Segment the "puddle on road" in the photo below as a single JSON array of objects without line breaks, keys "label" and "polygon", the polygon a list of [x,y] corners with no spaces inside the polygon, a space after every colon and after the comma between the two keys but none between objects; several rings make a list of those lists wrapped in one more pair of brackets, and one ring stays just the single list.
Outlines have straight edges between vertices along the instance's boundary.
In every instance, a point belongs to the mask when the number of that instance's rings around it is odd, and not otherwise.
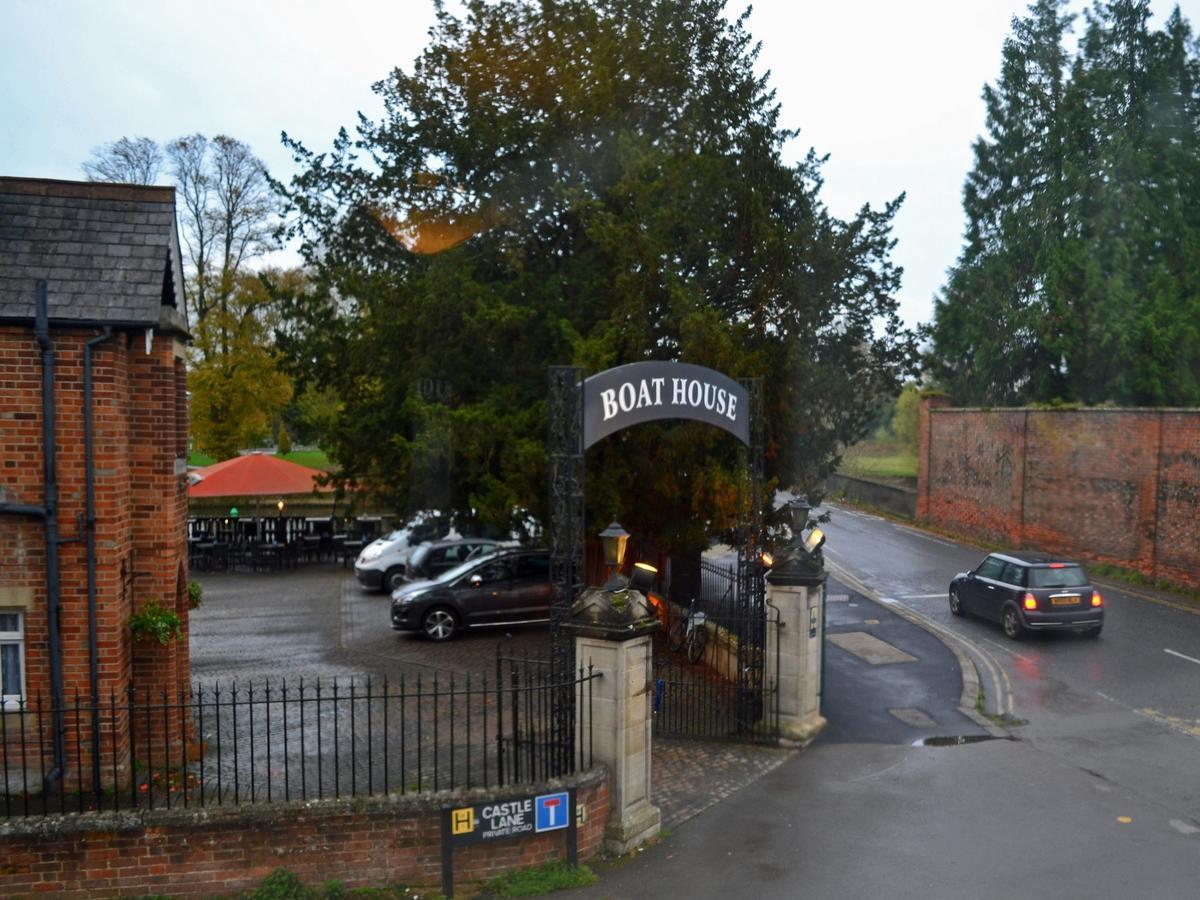
[{"label": "puddle on road", "polygon": [[1013,736],[998,736],[986,735],[968,735],[932,737],[919,739],[913,742],[912,747],[925,747],[930,746],[934,747],[957,746],[995,740],[1018,740]]}]

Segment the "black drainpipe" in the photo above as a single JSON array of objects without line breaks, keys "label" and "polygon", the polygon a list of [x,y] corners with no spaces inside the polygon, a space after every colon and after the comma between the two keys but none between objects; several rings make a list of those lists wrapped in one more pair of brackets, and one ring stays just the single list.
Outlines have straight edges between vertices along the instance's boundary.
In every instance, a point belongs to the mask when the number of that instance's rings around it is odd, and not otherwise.
[{"label": "black drainpipe", "polygon": [[62,661],[59,616],[60,612],[59,593],[60,584],[58,550],[61,541],[58,536],[54,388],[53,378],[54,350],[49,334],[47,281],[38,279],[35,327],[35,337],[42,351],[42,386],[43,434],[45,469],[44,507],[22,504],[0,503],[0,514],[25,515],[42,518],[45,522],[48,653],[50,668],[54,731],[53,738],[53,769],[45,775],[44,782],[47,788],[61,779],[65,771],[65,712],[63,702]]},{"label": "black drainpipe", "polygon": [[42,352],[42,390],[45,487],[44,512],[45,524],[48,645],[54,725],[54,768],[46,777],[47,785],[56,782],[65,771],[65,723],[60,625],[60,588],[56,461],[56,421],[54,401],[54,348],[49,335],[47,282],[41,279],[37,283],[37,299],[35,335]]},{"label": "black drainpipe", "polygon": [[85,343],[84,362],[84,421],[86,484],[86,547],[89,677],[91,700],[92,756],[93,786],[101,785],[100,763],[99,674],[96,597],[96,525],[94,480],[95,470],[93,447],[93,383],[92,372],[93,348],[112,337],[112,329],[106,325],[102,334]]}]

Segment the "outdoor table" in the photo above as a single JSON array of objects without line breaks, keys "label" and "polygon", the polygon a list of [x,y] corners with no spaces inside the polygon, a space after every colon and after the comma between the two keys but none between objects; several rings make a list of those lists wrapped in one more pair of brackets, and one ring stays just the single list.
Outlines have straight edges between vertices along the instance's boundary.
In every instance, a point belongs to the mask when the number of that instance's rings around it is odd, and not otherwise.
[{"label": "outdoor table", "polygon": [[321,538],[315,535],[307,535],[300,538],[300,551],[305,561],[310,562],[318,560],[320,556]]},{"label": "outdoor table", "polygon": [[355,560],[365,544],[363,540],[351,540],[347,539],[342,541],[341,545],[342,563],[343,567],[346,567],[350,561]]},{"label": "outdoor table", "polygon": [[260,543],[254,547],[254,570],[258,569],[260,564],[266,569],[278,569],[282,567],[282,552],[284,545],[274,542]]}]

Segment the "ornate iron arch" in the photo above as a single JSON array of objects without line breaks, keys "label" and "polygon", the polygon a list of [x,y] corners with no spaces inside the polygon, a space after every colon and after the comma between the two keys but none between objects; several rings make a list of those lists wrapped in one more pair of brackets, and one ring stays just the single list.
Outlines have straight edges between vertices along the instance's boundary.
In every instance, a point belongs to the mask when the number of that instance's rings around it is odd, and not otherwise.
[{"label": "ornate iron arch", "polygon": [[555,590],[551,613],[552,661],[556,672],[570,672],[574,667],[574,643],[565,627],[574,601],[585,586],[585,449],[603,436],[641,422],[679,418],[703,420],[732,432],[743,444],[741,453],[748,476],[750,497],[743,498],[738,551],[738,598],[745,611],[765,610],[763,584],[756,565],[762,548],[763,519],[762,502],[764,437],[761,378],[733,380],[714,370],[682,363],[646,362],[613,368],[585,380],[581,366],[550,366],[548,381],[549,546],[551,557],[551,577]]}]

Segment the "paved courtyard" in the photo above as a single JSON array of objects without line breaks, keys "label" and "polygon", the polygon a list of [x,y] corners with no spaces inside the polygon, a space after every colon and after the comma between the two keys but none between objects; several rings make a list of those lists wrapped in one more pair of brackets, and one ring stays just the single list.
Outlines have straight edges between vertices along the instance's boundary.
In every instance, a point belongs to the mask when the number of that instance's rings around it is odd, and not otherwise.
[{"label": "paved courtyard", "polygon": [[[479,629],[443,645],[391,630],[388,620],[389,595],[361,590],[350,570],[333,564],[317,564],[294,570],[269,573],[195,573],[204,590],[204,602],[191,616],[191,671],[195,683],[258,684],[282,680],[336,680],[341,684],[388,680],[494,675],[498,647],[507,655],[536,654],[548,650],[547,626]],[[653,763],[654,800],[663,811],[664,827],[673,827],[778,766],[796,751],[729,743],[660,739],[655,741]]]}]

